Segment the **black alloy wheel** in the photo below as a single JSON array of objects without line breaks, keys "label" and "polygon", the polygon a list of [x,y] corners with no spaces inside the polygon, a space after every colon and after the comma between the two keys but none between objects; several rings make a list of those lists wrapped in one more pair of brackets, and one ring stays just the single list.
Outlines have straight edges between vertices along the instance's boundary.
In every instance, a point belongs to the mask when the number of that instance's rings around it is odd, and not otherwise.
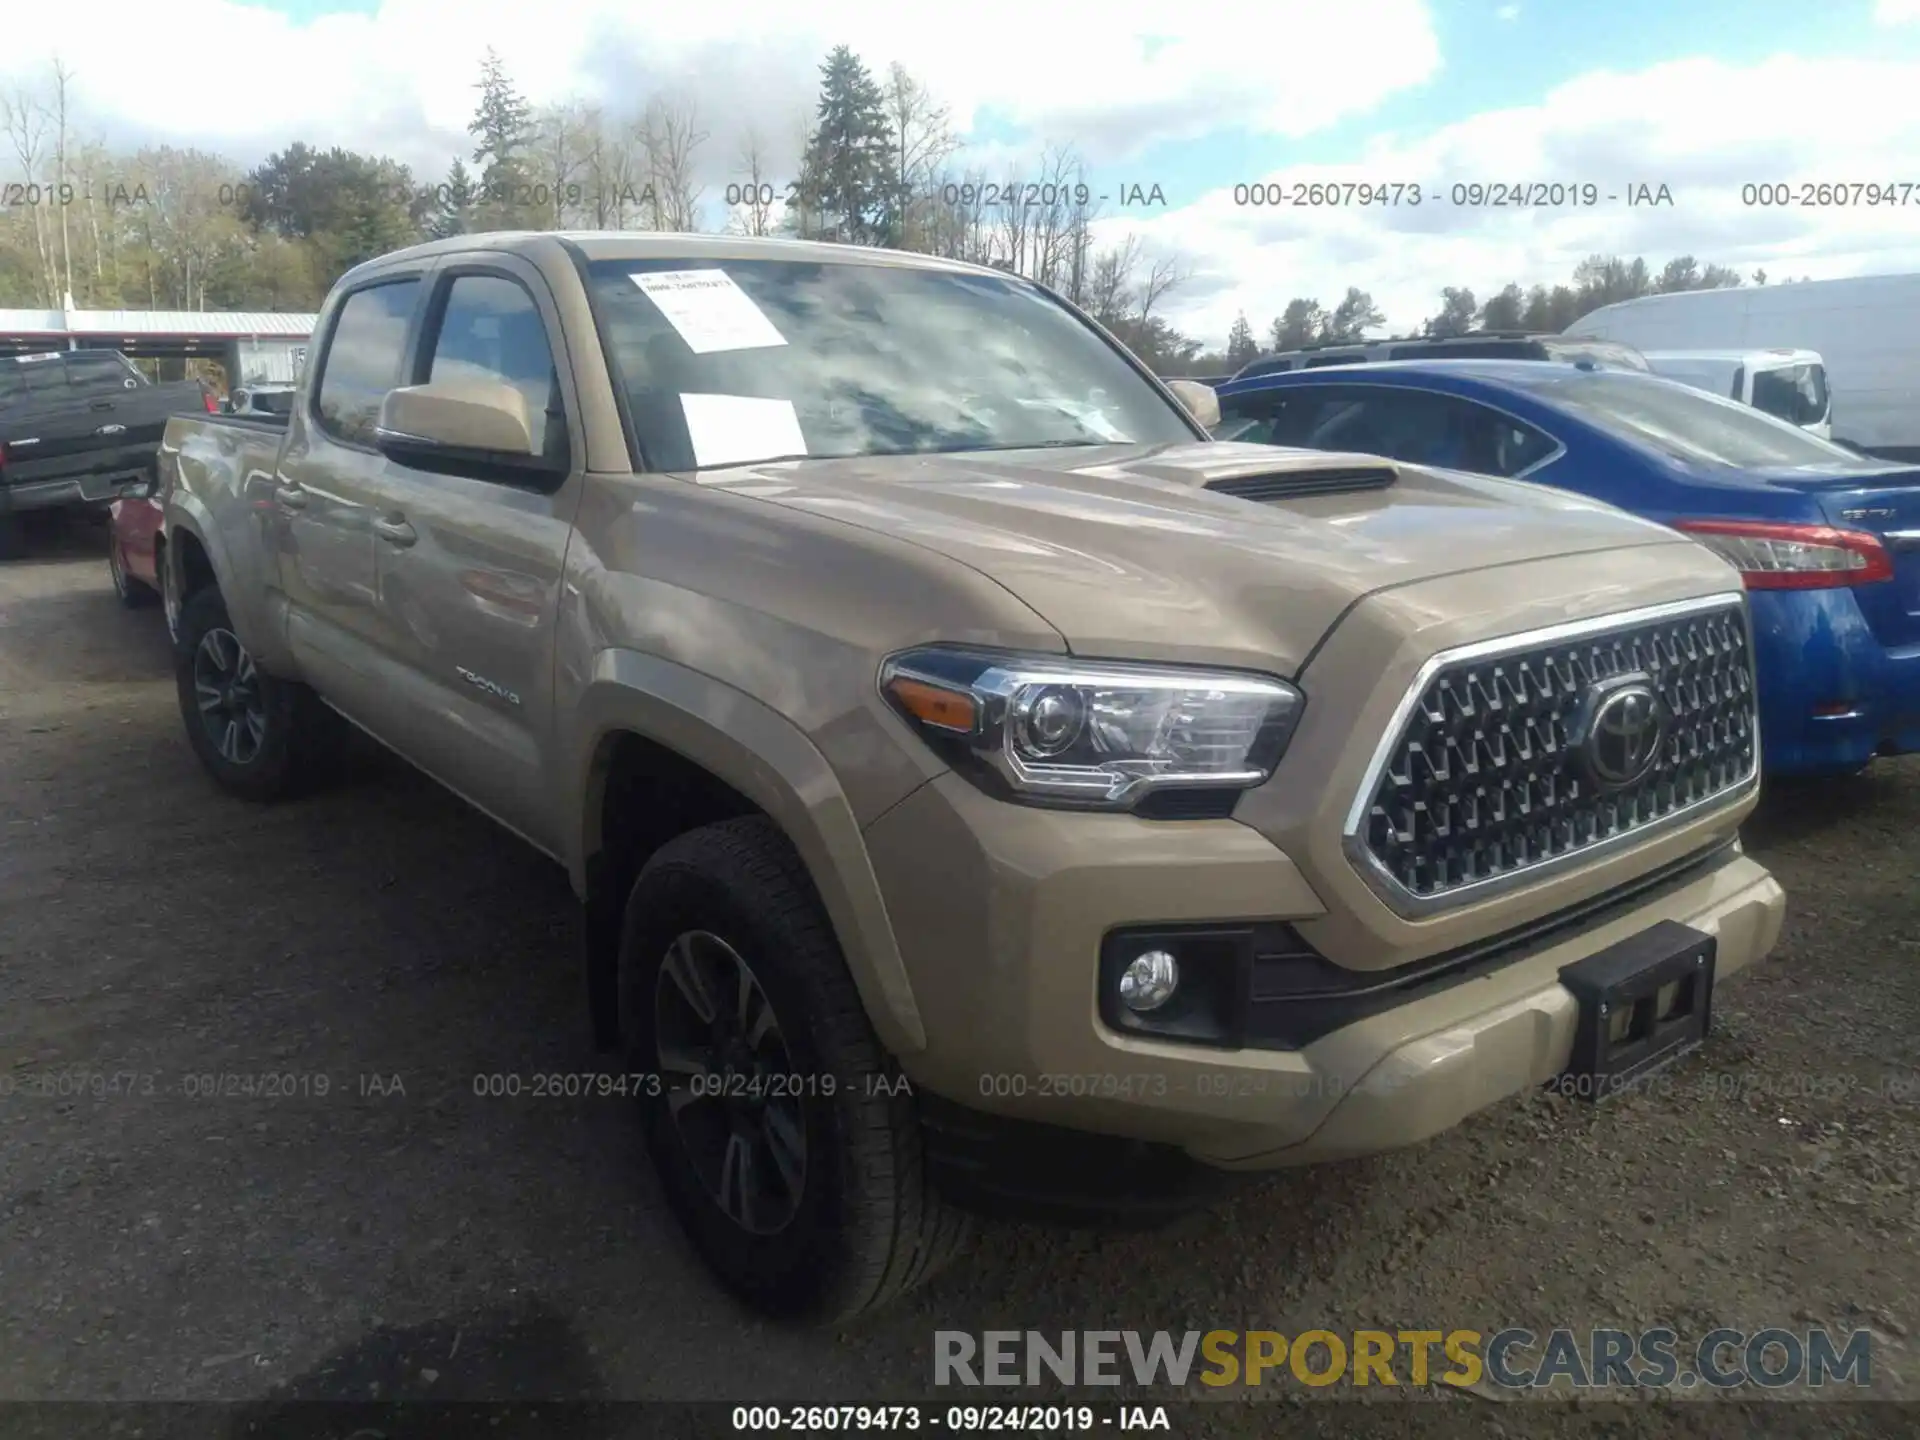
[{"label": "black alloy wheel", "polygon": [[806,1124],[800,1098],[788,1085],[794,1065],[772,1004],[747,961],[721,937],[703,929],[678,934],[660,963],[655,988],[655,1034],[660,1072],[678,1081],[667,1095],[668,1113],[693,1168],[720,1209],[741,1228],[756,1235],[775,1235],[793,1220],[805,1191],[807,1160]]}]

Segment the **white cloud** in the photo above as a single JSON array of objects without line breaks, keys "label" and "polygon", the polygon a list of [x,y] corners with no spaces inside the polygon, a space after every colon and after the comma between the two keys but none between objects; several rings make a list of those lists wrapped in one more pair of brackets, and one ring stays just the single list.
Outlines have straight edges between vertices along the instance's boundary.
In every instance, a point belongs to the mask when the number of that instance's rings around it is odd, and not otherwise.
[{"label": "white cloud", "polygon": [[[1383,136],[1341,166],[1277,170],[1272,179],[1418,183],[1426,193],[1418,208],[1256,209],[1236,206],[1226,190],[1157,217],[1148,229],[1153,243],[1184,248],[1198,267],[1194,284],[1175,296],[1168,317],[1217,343],[1242,307],[1259,331],[1294,296],[1315,296],[1329,305],[1351,284],[1369,290],[1402,333],[1438,309],[1441,286],[1468,285],[1482,301],[1508,281],[1566,283],[1576,262],[1593,252],[1645,257],[1654,267],[1679,254],[1774,275],[1822,278],[1920,269],[1920,106],[1920,63],[1780,58],[1744,68],[1704,59],[1679,60],[1632,74],[1592,73],[1553,90],[1536,106],[1487,112],[1421,137]],[[1594,184],[1603,199],[1593,208],[1473,209],[1447,203],[1454,182]],[[1850,182],[1906,188],[1904,206],[1818,203],[1780,207],[1743,204],[1743,184]],[[1628,208],[1624,195],[1632,184],[1671,187],[1673,206]]]},{"label": "white cloud", "polygon": [[[1144,148],[1236,128],[1287,138],[1365,116],[1385,98],[1432,81],[1442,62],[1423,0],[1228,0],[1202,12],[1170,9],[1158,0],[1112,0],[1091,24],[1084,7],[974,0],[961,24],[929,22],[923,9],[894,0],[725,0],[718,4],[640,8],[613,0],[386,0],[374,14],[338,14],[304,24],[236,0],[87,0],[84,32],[60,6],[13,4],[6,18],[0,87],[44,81],[48,57],[63,50],[75,73],[73,102],[82,136],[201,145],[248,165],[297,138],[391,154],[432,178],[471,144],[466,132],[482,52],[497,48],[522,92],[537,103],[578,95],[630,112],[654,94],[693,99],[709,139],[703,153],[710,196],[725,182],[749,127],[769,142],[775,167],[792,165],[826,50],[845,39],[877,72],[897,58],[949,105],[957,125],[1028,134],[1009,149],[978,144],[974,160],[1029,153],[1035,141],[1076,146],[1095,173],[1115,175]],[[1573,80],[1528,107],[1480,114],[1428,134],[1380,134],[1339,167],[1281,169],[1272,179],[1410,182],[1428,192],[1419,209],[1246,209],[1222,191],[1171,213],[1106,225],[1191,257],[1196,272],[1168,315],[1217,344],[1241,307],[1260,329],[1296,294],[1333,302],[1349,283],[1371,290],[1398,330],[1436,310],[1442,285],[1469,284],[1482,299],[1508,280],[1558,282],[1589,252],[1645,255],[1655,265],[1680,252],[1749,271],[1825,276],[1920,268],[1920,203],[1900,209],[1743,207],[1741,184],[1779,181],[1920,182],[1920,63],[1782,58],[1742,68],[1700,58]],[[1592,183],[1610,195],[1635,182],[1672,187],[1673,207],[1474,211],[1445,203],[1454,181]],[[1920,20],[1920,0],[1879,0],[1875,18],[1889,24]],[[1364,65],[1324,63],[1314,57],[1358,55]]]},{"label": "white cloud", "polygon": [[1521,6],[1517,4],[1506,4],[1500,6],[1495,12],[1496,18],[1502,21],[1510,22],[1518,18],[1521,12]]},{"label": "white cloud", "polygon": [[[1424,0],[1225,0],[1199,15],[1151,0],[1109,0],[1094,17],[1080,7],[1013,0],[970,0],[963,17],[942,19],[900,0],[729,0],[695,5],[637,6],[626,0],[388,0],[373,14],[336,14],[301,26],[258,6],[224,0],[86,0],[85,35],[75,36],[71,10],[57,5],[10,5],[0,57],[0,80],[43,74],[47,58],[62,47],[77,73],[77,97],[84,115],[112,133],[201,144],[249,164],[296,138],[388,152],[436,176],[464,148],[481,53],[493,45],[521,90],[537,104],[582,92],[619,111],[667,89],[696,99],[712,163],[724,170],[749,125],[790,152],[818,91],[818,65],[834,43],[848,42],[877,74],[897,59],[948,103],[962,128],[988,113],[1080,150],[1091,163],[1116,162],[1150,143],[1204,135],[1227,125],[1296,136],[1366,111],[1388,94],[1425,81],[1439,69],[1438,46]],[[1366,64],[1291,63],[1275,78],[1287,58],[1359,54]]]}]

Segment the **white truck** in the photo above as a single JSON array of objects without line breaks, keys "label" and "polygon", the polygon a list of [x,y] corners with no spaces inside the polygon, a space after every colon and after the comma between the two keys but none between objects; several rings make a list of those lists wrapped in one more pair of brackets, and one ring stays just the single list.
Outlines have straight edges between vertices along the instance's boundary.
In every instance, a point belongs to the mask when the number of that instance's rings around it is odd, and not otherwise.
[{"label": "white truck", "polygon": [[1750,405],[1822,438],[1831,439],[1831,396],[1823,358],[1817,351],[1777,347],[1765,350],[1678,350],[1645,352],[1644,358],[1655,373],[1705,391]]},{"label": "white truck", "polygon": [[1697,291],[1643,297],[1598,308],[1568,327],[1566,335],[1623,342],[1645,353],[1677,350],[1790,348],[1817,351],[1824,364],[1831,394],[1830,437],[1864,453],[1905,462],[1920,461],[1920,319],[1920,273]]}]

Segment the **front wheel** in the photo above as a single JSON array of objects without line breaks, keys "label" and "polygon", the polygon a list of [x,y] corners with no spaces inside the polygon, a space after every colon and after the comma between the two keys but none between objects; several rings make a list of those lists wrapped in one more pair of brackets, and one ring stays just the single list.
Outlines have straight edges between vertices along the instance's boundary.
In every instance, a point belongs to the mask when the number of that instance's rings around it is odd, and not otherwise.
[{"label": "front wheel", "polygon": [[642,1093],[647,1141],[670,1203],[697,1252],[728,1288],[763,1312],[786,1319],[842,1320],[886,1302],[929,1279],[964,1245],[970,1222],[938,1199],[926,1179],[916,1102],[874,1033],[802,862],[772,822],[755,816],[703,827],[668,843],[645,865],[628,898],[620,956],[620,1004],[630,1074],[659,1078],[657,1093]]},{"label": "front wheel", "polygon": [[219,591],[209,586],[194,593],[181,608],[175,650],[176,687],[189,741],[204,767],[223,788],[248,800],[267,801],[291,794],[319,780],[330,768],[344,738],[344,723],[305,686],[263,673],[238,637]]}]

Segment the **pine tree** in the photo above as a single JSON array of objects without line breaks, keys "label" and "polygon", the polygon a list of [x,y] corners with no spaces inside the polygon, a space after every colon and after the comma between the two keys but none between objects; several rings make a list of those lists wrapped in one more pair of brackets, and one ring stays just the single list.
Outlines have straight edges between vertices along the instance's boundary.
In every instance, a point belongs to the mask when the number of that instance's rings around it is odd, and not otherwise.
[{"label": "pine tree", "polygon": [[803,157],[800,176],[801,212],[809,216],[814,238],[878,245],[899,243],[890,219],[898,214],[889,178],[890,130],[880,86],[848,46],[835,47],[821,68],[822,84],[815,129]]},{"label": "pine tree", "polygon": [[433,239],[444,239],[467,232],[476,198],[475,188],[464,162],[456,157],[450,168],[446,179],[434,195],[435,209],[428,223],[428,232]]},{"label": "pine tree", "polygon": [[1245,313],[1240,312],[1230,330],[1227,342],[1226,359],[1229,365],[1236,370],[1250,362],[1259,355],[1259,347]]},{"label": "pine tree", "polygon": [[481,78],[476,86],[481,96],[467,130],[477,140],[472,161],[481,168],[475,210],[479,229],[532,228],[542,207],[535,204],[526,157],[532,134],[531,109],[507,76],[502,58],[489,46],[483,61]]}]

